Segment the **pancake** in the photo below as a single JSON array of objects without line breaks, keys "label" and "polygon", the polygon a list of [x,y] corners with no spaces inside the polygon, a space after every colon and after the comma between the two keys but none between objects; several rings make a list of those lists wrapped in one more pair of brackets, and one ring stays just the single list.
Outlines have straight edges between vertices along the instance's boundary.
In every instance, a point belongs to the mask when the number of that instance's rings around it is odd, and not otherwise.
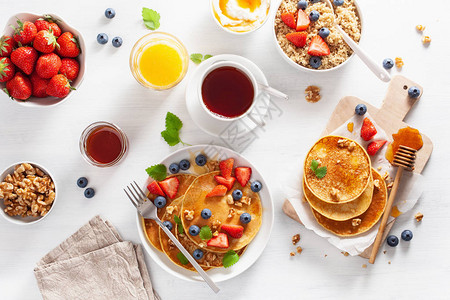
[{"label": "pancake", "polygon": [[[206,195],[218,184],[213,177],[221,172],[216,171],[202,175],[196,178],[186,193],[183,202],[182,209],[183,215],[181,218],[186,233],[191,225],[204,226],[209,226],[213,233],[219,229],[219,225],[225,224],[232,225],[242,225],[244,228],[243,236],[238,239],[229,237],[229,247],[225,249],[221,248],[207,246],[202,248],[216,252],[226,252],[230,250],[239,250],[248,244],[256,235],[260,228],[262,220],[262,207],[259,195],[251,190],[249,182],[245,187],[241,187],[239,183],[235,183],[232,189],[227,192],[225,196],[221,197],[212,197],[206,198]],[[251,199],[250,204],[245,204],[237,200],[231,204],[227,204],[227,198],[231,197],[232,191],[239,188],[242,192],[243,196]],[[240,219],[240,215],[245,212],[249,213],[252,218],[251,222],[247,224],[241,224]],[[201,211],[205,208],[209,208],[212,212],[212,217],[206,220],[201,217]],[[189,235],[187,236],[197,245],[203,244],[207,241],[202,241],[199,235],[193,236]],[[194,213],[192,220],[187,220],[185,216],[185,211],[193,211]],[[234,215],[228,218],[231,208],[235,211]],[[235,206],[239,202],[243,206]]]},{"label": "pancake", "polygon": [[370,182],[366,189],[359,197],[354,200],[350,202],[342,203],[331,203],[325,202],[314,196],[305,184],[303,180],[303,189],[305,198],[312,208],[319,213],[324,216],[330,219],[338,221],[343,221],[348,220],[360,215],[366,211],[370,205],[372,200],[373,191],[374,187],[372,177]]},{"label": "pancake", "polygon": [[[352,201],[359,197],[366,189],[370,181],[371,167],[370,159],[364,148],[356,142],[348,138],[337,136],[325,136],[315,143],[306,156],[304,167],[304,178],[306,185],[315,196],[325,202],[332,203],[344,203]],[[318,178],[310,167],[313,159],[319,162],[319,167],[327,166],[327,170],[326,175],[322,178]]]},{"label": "pancake", "polygon": [[[358,235],[368,231],[378,222],[384,212],[387,200],[387,190],[386,185],[381,175],[374,170],[372,170],[374,186],[372,201],[366,212],[359,216],[350,220],[344,221],[337,221],[326,218],[312,208],[311,208],[314,216],[319,224],[330,232],[342,237],[349,237]],[[360,219],[360,224],[356,226],[353,226],[353,221]]]}]

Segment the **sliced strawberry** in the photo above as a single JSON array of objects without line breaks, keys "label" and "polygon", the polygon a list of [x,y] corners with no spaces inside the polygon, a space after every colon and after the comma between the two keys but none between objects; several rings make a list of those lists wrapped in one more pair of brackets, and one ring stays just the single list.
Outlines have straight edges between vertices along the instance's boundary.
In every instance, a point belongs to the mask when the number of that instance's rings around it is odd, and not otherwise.
[{"label": "sliced strawberry", "polygon": [[159,185],[164,192],[170,199],[174,199],[177,193],[179,185],[179,181],[178,178],[174,177],[170,177],[172,178],[168,178],[163,181],[159,182]]},{"label": "sliced strawberry", "polygon": [[303,10],[299,9],[298,11],[297,18],[297,23],[295,29],[296,27],[296,31],[302,31],[307,29],[310,23],[310,21],[309,17]]},{"label": "sliced strawberry", "polygon": [[363,121],[363,123],[361,129],[361,136],[365,141],[369,141],[372,137],[376,135],[377,131],[375,127],[369,118],[366,117]]},{"label": "sliced strawberry", "polygon": [[222,177],[229,178],[231,175],[234,163],[234,159],[232,158],[230,158],[224,161],[220,161],[219,166]]},{"label": "sliced strawberry", "polygon": [[163,196],[165,196],[164,192],[163,191],[157,182],[158,181],[152,181],[147,187],[148,191],[152,194]]},{"label": "sliced strawberry", "polygon": [[300,48],[305,46],[307,38],[307,32],[294,32],[286,34],[286,38],[295,45],[295,46]]},{"label": "sliced strawberry", "polygon": [[235,169],[235,175],[237,179],[237,180],[241,185],[242,187],[246,186],[251,176],[252,172],[251,168],[247,167],[239,167]]},{"label": "sliced strawberry", "polygon": [[231,190],[236,180],[234,177],[225,178],[221,176],[216,175],[215,177],[214,177],[218,184],[223,185],[229,190]]},{"label": "sliced strawberry", "polygon": [[387,141],[385,140],[378,140],[371,142],[368,146],[367,150],[368,154],[372,156],[376,154],[383,146]]},{"label": "sliced strawberry", "polygon": [[[285,24],[291,28],[295,29],[296,27],[295,15],[292,13],[287,12],[282,14],[281,15],[281,19]],[[309,19],[307,20],[309,21]],[[307,23],[309,24],[309,22]]]},{"label": "sliced strawberry", "polygon": [[219,233],[218,236],[214,237],[207,242],[208,247],[209,246],[221,248],[227,248],[229,247],[228,236],[224,233]]},{"label": "sliced strawberry", "polygon": [[241,238],[243,235],[244,227],[240,225],[231,225],[223,224],[220,229],[229,235],[234,238]]},{"label": "sliced strawberry", "polygon": [[227,191],[227,187],[223,185],[217,185],[213,190],[206,195],[206,197],[210,197],[223,196],[225,195]]},{"label": "sliced strawberry", "polygon": [[308,49],[308,54],[312,56],[325,56],[330,54],[330,51],[328,46],[324,40],[319,36],[314,36],[312,40]]}]

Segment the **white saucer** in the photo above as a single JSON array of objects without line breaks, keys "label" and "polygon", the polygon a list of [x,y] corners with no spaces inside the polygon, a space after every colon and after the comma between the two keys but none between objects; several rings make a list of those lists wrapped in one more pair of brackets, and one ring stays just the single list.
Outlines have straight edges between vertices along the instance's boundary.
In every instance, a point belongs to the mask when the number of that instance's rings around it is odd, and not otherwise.
[{"label": "white saucer", "polygon": [[221,54],[208,59],[200,64],[191,76],[186,88],[186,103],[189,114],[197,126],[205,132],[211,135],[219,137],[227,135],[227,130],[233,130],[236,137],[249,133],[257,127],[264,124],[263,118],[267,114],[270,101],[270,96],[260,90],[256,100],[257,102],[252,110],[249,114],[256,122],[247,117],[231,122],[218,120],[210,116],[202,107],[198,95],[198,87],[200,84],[200,76],[206,68],[216,62],[225,60],[232,61],[242,64],[245,67],[255,76],[257,82],[268,86],[268,82],[264,74],[258,66],[251,61],[241,56],[228,54]]}]

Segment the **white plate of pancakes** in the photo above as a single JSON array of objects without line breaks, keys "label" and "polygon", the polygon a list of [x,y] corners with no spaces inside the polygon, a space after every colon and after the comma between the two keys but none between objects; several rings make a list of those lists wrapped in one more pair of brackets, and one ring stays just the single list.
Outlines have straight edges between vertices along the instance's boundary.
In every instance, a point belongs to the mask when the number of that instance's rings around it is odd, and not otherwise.
[{"label": "white plate of pancakes", "polygon": [[[197,145],[183,148],[169,155],[160,162],[168,168],[168,174],[170,164],[177,163],[186,158],[190,163],[190,168],[184,171],[180,170],[177,174],[186,174],[201,175],[212,171],[205,169],[209,162],[220,161],[229,158],[234,158],[234,167],[248,167],[252,169],[252,172],[249,184],[256,180],[260,181],[262,185],[262,189],[258,193],[262,208],[261,217],[261,225],[259,230],[240,256],[238,262],[227,268],[222,267],[210,268],[206,273],[216,282],[220,282],[233,278],[246,270],[259,258],[268,242],[273,225],[274,217],[274,210],[273,203],[269,187],[263,177],[254,166],[244,157],[238,153],[227,148],[213,145]],[[144,223],[144,219],[137,213],[136,219],[139,236],[146,251],[157,264],[169,273],[179,278],[190,281],[204,281],[195,271],[189,270],[176,264],[163,252],[155,248],[148,238]],[[196,164],[195,159],[198,154],[204,154],[207,159],[207,165],[200,167]],[[143,186],[143,190],[147,192],[147,185],[154,180],[150,176]],[[240,184],[236,181],[233,188],[240,188]],[[179,211],[180,218],[185,217]]]}]

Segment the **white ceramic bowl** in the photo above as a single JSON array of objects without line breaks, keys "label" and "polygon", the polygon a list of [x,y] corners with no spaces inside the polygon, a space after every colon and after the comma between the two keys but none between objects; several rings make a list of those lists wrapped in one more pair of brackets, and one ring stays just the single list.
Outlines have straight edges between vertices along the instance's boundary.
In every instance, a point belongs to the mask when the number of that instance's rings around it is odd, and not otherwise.
[{"label": "white ceramic bowl", "polygon": [[[41,165],[31,162],[26,162],[34,167],[39,168],[43,172],[49,176],[53,182],[55,186],[55,198],[53,203],[46,215],[38,217],[33,217],[29,216],[25,217],[17,216],[10,216],[4,212],[5,206],[2,199],[0,199],[0,207],[1,211],[0,214],[8,221],[15,224],[20,225],[29,225],[34,224],[42,220],[51,213],[56,202],[58,195],[58,188],[56,182],[50,172],[45,168]],[[8,174],[13,174],[16,166],[25,162],[18,162],[13,164],[8,167],[1,173],[0,178],[0,183],[4,180]]]},{"label": "white ceramic bowl", "polygon": [[[299,70],[309,72],[316,73],[324,73],[336,70],[347,64],[355,55],[354,51],[351,56],[345,61],[341,64],[335,67],[328,69],[312,69],[304,67],[296,63],[288,57],[286,53],[282,49],[278,43],[275,30],[275,20],[277,12],[283,0],[281,0],[277,8],[274,12],[273,17],[271,21],[272,27],[272,34],[273,40],[276,46],[277,52],[292,66]],[[363,36],[363,19],[360,8],[357,2],[354,1],[357,11],[358,16],[360,20],[361,26],[361,37],[359,43],[360,43]]]},{"label": "white ceramic bowl", "polygon": [[[78,76],[70,85],[76,89],[78,89],[83,79],[86,68],[86,49],[84,39],[79,31],[72,27],[59,16],[54,14],[49,14],[54,20],[58,20],[57,24],[61,28],[62,32],[70,31],[78,40],[81,51],[80,55],[76,58],[80,64],[80,68]],[[75,90],[70,92],[66,97],[62,98],[51,97],[39,98],[31,96],[28,100],[24,101],[20,100],[13,100],[16,102],[27,107],[44,107],[57,105],[67,100],[72,94],[78,92]],[[23,21],[31,21],[33,22],[42,17],[42,15],[31,13],[18,13],[11,17],[6,24],[2,34],[12,36],[13,30],[10,25],[17,26],[17,18]],[[0,89],[6,88],[6,83],[0,83]]]}]

